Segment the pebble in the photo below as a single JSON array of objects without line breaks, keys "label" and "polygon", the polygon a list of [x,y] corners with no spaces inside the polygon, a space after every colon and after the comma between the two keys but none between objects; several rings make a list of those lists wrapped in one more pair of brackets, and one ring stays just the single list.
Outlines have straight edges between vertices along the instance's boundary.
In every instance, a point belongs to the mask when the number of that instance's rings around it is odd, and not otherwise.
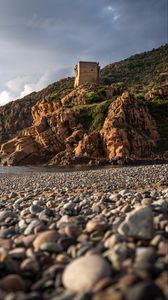
[{"label": "pebble", "polygon": [[47,242],[43,243],[40,247],[40,250],[45,251],[52,253],[61,253],[63,250],[62,246],[59,244],[52,242]]},{"label": "pebble", "polygon": [[41,212],[42,210],[43,212],[43,208],[37,205],[31,205],[29,209],[31,214],[37,214]]},{"label": "pebble", "polygon": [[25,285],[23,280],[19,275],[13,274],[11,274],[4,277],[4,278],[0,280],[0,287],[1,289],[9,292],[24,291],[25,289]]},{"label": "pebble", "polygon": [[108,224],[103,221],[99,220],[90,220],[86,225],[86,231],[90,233],[90,232],[97,231],[104,231],[108,229]]},{"label": "pebble", "polygon": [[45,231],[39,234],[38,235],[33,242],[34,249],[37,251],[39,250],[44,243],[49,242],[56,242],[59,237],[59,235],[56,231],[48,230],[49,231]]},{"label": "pebble", "polygon": [[3,210],[5,211],[0,211],[0,223],[2,222],[6,222],[4,221],[8,218],[15,218],[17,216],[16,213],[13,212],[9,210]]},{"label": "pebble", "polygon": [[104,246],[107,248],[113,248],[114,246],[115,245],[123,241],[124,241],[124,237],[121,235],[117,234],[113,234],[113,235],[106,239],[104,243]]},{"label": "pebble", "polygon": [[141,268],[152,266],[155,262],[156,258],[156,252],[154,248],[152,247],[138,247],[136,250],[135,258],[135,262],[136,266],[137,266]]},{"label": "pebble", "polygon": [[150,300],[148,299],[155,300],[166,300],[166,299],[163,293],[159,287],[150,281],[146,281],[138,283],[129,290],[126,296],[126,300]]},{"label": "pebble", "polygon": [[98,293],[94,296],[93,296],[92,300],[124,300],[124,296],[122,292],[120,291],[118,291],[112,288],[110,288],[105,291],[100,292]]},{"label": "pebble", "polygon": [[25,236],[26,235],[30,235],[33,231],[35,227],[36,228],[38,226],[43,224],[43,222],[37,219],[38,220],[32,220],[29,225],[28,225],[24,231]]},{"label": "pebble", "polygon": [[76,292],[85,291],[89,291],[101,278],[111,276],[111,270],[110,266],[107,262],[106,260],[99,256],[95,255],[90,255],[82,257],[76,259],[69,264],[66,268],[63,274],[63,282],[64,286],[68,289]]},{"label": "pebble", "polygon": [[111,249],[104,253],[104,256],[108,258],[112,263],[113,267],[117,270],[120,270],[122,266],[122,262],[128,258],[130,256],[131,252],[128,248],[126,244],[122,243],[123,244],[118,243],[120,244],[117,244]]},{"label": "pebble", "polygon": [[38,261],[34,258],[28,258],[24,260],[23,260],[20,266],[20,268],[22,271],[26,271],[34,273],[37,273],[40,269],[40,267]]},{"label": "pebble", "polygon": [[8,252],[5,248],[1,247],[0,248],[0,262],[1,262],[5,261],[8,257]]},{"label": "pebble", "polygon": [[146,204],[147,206],[152,204],[153,203],[153,199],[151,198],[146,198],[142,199],[142,200],[141,204],[145,206]]},{"label": "pebble", "polygon": [[120,234],[132,237],[143,239],[151,239],[153,235],[153,215],[152,211],[150,207],[141,207],[134,210],[129,213],[128,214],[124,222],[119,226],[118,231]]},{"label": "pebble", "polygon": [[168,165],[145,166],[114,168],[104,168],[92,170],[73,172],[14,174],[1,174],[0,195],[0,299],[9,300],[39,300],[43,299],[60,300],[107,300],[112,299],[119,300],[142,299],[148,295],[148,300],[151,299],[149,290],[154,289],[156,295],[152,295],[152,299],[164,299],[168,296],[167,281],[167,267],[168,259],[167,250],[168,224],[167,217],[168,187],[156,184],[163,176],[167,178]]},{"label": "pebble", "polygon": [[9,256],[16,259],[21,259],[25,258],[26,254],[26,252],[25,248],[16,248],[9,251]]},{"label": "pebble", "polygon": [[75,238],[79,236],[81,232],[80,228],[75,224],[69,224],[65,226],[64,230],[64,234],[70,237],[74,237]]},{"label": "pebble", "polygon": [[12,247],[12,240],[10,239],[0,239],[0,247],[2,247],[8,250]]}]

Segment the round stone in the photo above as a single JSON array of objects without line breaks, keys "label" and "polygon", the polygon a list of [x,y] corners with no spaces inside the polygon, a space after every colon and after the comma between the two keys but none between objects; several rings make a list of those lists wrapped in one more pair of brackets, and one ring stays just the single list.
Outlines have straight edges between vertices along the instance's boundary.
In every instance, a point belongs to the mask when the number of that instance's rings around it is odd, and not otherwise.
[{"label": "round stone", "polygon": [[40,248],[40,250],[45,251],[51,253],[61,253],[59,252],[63,251],[62,246],[59,244],[52,242],[46,242],[42,244]]},{"label": "round stone", "polygon": [[103,222],[105,221],[97,220],[90,220],[86,225],[86,231],[89,233],[95,231],[103,231],[107,230],[108,226],[107,223]]},{"label": "round stone", "polygon": [[137,249],[136,247],[136,252],[135,263],[136,265],[141,267],[142,269],[145,266],[151,265],[155,263],[156,256],[156,252],[154,248],[152,247],[138,247]]},{"label": "round stone", "polygon": [[4,222],[7,218],[15,218],[17,216],[15,212],[8,210],[3,210],[5,211],[0,211],[0,222]]},{"label": "round stone", "polygon": [[40,267],[39,268],[39,263],[33,258],[28,258],[24,260],[21,264],[20,269],[23,271],[28,271],[34,273],[38,272]]},{"label": "round stone", "polygon": [[76,226],[78,225],[72,224],[67,224],[64,229],[65,235],[66,235],[70,237],[78,237],[80,233],[80,229]]},{"label": "round stone", "polygon": [[41,207],[37,205],[31,205],[29,209],[31,214],[37,214],[41,212],[42,210],[43,212],[43,207]]},{"label": "round stone", "polygon": [[39,234],[35,239],[33,243],[33,245],[36,251],[40,250],[41,246],[45,243],[50,242],[56,242],[59,237],[59,233],[58,235],[57,231],[51,230],[47,231],[45,231]]},{"label": "round stone", "polygon": [[73,291],[78,292],[85,291],[89,291],[93,286],[95,284],[101,279],[104,277],[110,277],[111,273],[111,268],[107,261],[101,257],[97,255],[90,255],[82,257],[76,259],[69,264],[66,268],[63,274],[63,283],[66,288]]},{"label": "round stone", "polygon": [[153,201],[153,199],[151,198],[144,198],[141,203],[142,205],[146,206],[147,205],[151,205]]},{"label": "round stone", "polygon": [[21,259],[25,258],[26,254],[26,252],[25,248],[23,248],[19,247],[21,248],[16,248],[11,250],[10,252],[9,250],[9,256],[13,258],[20,259]]},{"label": "round stone", "polygon": [[113,248],[115,244],[123,242],[124,238],[124,237],[118,234],[115,234],[111,236],[105,240],[104,245],[106,248]]},{"label": "round stone", "polygon": [[42,221],[37,219],[38,220],[32,220],[31,222],[24,231],[24,235],[28,235],[32,233],[34,229],[35,228],[40,225],[43,225],[43,222]]},{"label": "round stone", "polygon": [[120,234],[124,235],[141,239],[151,239],[153,235],[153,216],[151,208],[147,206],[144,207],[136,208],[128,214],[124,222],[119,226],[118,231]]},{"label": "round stone", "polygon": [[12,275],[8,275],[4,277],[4,278],[0,280],[0,288],[4,290],[9,292],[11,291],[15,292],[17,291],[21,291],[25,290],[25,286],[24,282],[20,276],[15,274],[10,274]]}]

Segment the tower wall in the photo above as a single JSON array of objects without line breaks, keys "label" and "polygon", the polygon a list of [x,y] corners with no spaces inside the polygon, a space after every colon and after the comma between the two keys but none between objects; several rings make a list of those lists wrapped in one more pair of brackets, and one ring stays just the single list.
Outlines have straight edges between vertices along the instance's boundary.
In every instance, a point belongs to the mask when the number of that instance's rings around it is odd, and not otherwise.
[{"label": "tower wall", "polygon": [[94,83],[98,84],[99,82],[99,78],[100,68],[98,63],[94,62],[80,62],[76,65],[75,70],[75,82],[74,86],[76,87],[83,84],[88,83]]}]

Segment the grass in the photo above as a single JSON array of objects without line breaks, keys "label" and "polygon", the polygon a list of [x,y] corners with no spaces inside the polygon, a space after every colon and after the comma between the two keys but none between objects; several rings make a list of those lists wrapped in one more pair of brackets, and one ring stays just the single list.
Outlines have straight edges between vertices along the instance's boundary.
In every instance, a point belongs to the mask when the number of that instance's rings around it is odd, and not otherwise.
[{"label": "grass", "polygon": [[88,131],[91,130],[95,130],[99,131],[102,127],[105,119],[106,118],[109,106],[113,100],[112,98],[111,100],[107,100],[103,102],[97,104],[93,104],[76,106],[76,109],[79,110],[79,123],[81,123],[83,125],[84,129]]},{"label": "grass", "polygon": [[122,82],[127,85],[131,85],[140,84],[146,86],[152,85],[159,81],[159,74],[165,72],[166,66],[168,67],[168,44],[167,44],[157,49],[153,49],[152,51],[146,52],[132,56],[129,58],[116,63],[111,64],[102,69],[101,74],[102,82],[105,84],[110,84],[116,82]]},{"label": "grass", "polygon": [[74,83],[72,79],[73,78],[66,78],[68,79],[64,79],[57,82],[52,85],[52,89],[50,93],[49,92],[47,96],[45,96],[44,100],[47,102],[55,102],[60,100],[68,94],[74,89]]},{"label": "grass", "polygon": [[108,87],[104,86],[100,85],[102,86],[98,86],[95,91],[90,91],[85,94],[85,102],[88,104],[97,103],[95,102],[100,102],[105,99],[106,95],[106,88]]}]

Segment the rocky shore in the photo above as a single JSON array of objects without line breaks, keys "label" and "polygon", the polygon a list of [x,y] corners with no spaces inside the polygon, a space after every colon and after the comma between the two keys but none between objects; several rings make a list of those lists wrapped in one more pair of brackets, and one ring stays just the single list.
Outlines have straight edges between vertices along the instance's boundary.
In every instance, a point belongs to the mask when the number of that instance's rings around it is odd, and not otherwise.
[{"label": "rocky shore", "polygon": [[164,300],[168,295],[168,239],[168,173],[168,164],[133,167],[111,168],[105,169],[58,173],[4,174],[0,174],[0,300],[120,300]]}]

